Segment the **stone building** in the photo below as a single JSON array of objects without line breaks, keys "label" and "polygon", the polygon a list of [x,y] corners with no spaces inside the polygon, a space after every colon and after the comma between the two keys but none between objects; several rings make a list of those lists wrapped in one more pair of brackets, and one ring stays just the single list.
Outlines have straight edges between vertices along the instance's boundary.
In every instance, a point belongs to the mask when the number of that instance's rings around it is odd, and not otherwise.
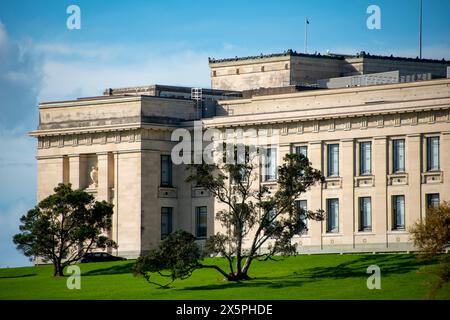
[{"label": "stone building", "polygon": [[[200,241],[220,230],[220,223],[214,220],[214,213],[222,206],[203,189],[186,182],[186,166],[172,164],[170,153],[177,141],[171,141],[171,133],[178,128],[192,129],[195,123],[201,123],[203,129],[213,128],[223,131],[232,128],[252,128],[262,135],[277,135],[277,144],[272,146],[271,161],[280,165],[284,154],[291,152],[305,152],[314,167],[321,169],[326,177],[325,183],[314,187],[299,200],[299,205],[312,209],[324,209],[327,213],[325,221],[308,223],[308,233],[295,238],[300,252],[344,252],[413,250],[407,229],[424,216],[427,208],[450,198],[450,79],[446,78],[449,62],[443,61],[371,56],[364,53],[357,56],[329,55],[306,55],[288,51],[283,54],[219,60],[210,59],[212,89],[203,89],[155,85],[135,88],[107,89],[103,96],[77,99],[72,101],[48,102],[39,104],[39,127],[29,134],[37,138],[38,201],[50,194],[58,182],[71,183],[73,187],[85,189],[101,200],[111,201],[114,205],[113,226],[109,236],[119,244],[116,254],[129,257],[135,257],[158,244],[167,234],[176,229],[184,229],[196,235]],[[260,182],[276,189],[276,176],[261,172]],[[324,79],[334,84],[334,88],[323,88],[318,85]],[[379,74],[397,71],[395,78]]]}]

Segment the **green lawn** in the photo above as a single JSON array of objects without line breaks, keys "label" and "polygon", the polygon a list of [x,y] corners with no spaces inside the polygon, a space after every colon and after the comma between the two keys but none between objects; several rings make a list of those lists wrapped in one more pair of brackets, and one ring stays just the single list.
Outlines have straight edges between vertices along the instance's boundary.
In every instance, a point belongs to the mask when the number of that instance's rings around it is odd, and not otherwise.
[{"label": "green lawn", "polygon": [[[212,299],[424,299],[434,276],[429,273],[436,265],[428,263],[418,263],[413,255],[400,254],[384,255],[363,255],[349,254],[347,255],[302,255],[278,261],[257,262],[252,266],[250,274],[255,280],[239,283],[230,283],[223,280],[221,275],[213,270],[197,270],[188,280],[177,280],[170,289],[161,289],[149,284],[142,278],[135,278],[130,272],[133,261],[106,263],[81,264],[82,275],[81,280],[81,290],[69,290],[66,286],[66,278],[56,279],[52,277],[52,266],[46,266],[0,269],[0,299]],[[378,265],[381,269],[381,290],[368,290],[366,286],[367,277],[366,270],[369,265]],[[448,299],[448,285],[438,293],[438,299]],[[225,264],[223,259],[215,259],[215,263]]]}]

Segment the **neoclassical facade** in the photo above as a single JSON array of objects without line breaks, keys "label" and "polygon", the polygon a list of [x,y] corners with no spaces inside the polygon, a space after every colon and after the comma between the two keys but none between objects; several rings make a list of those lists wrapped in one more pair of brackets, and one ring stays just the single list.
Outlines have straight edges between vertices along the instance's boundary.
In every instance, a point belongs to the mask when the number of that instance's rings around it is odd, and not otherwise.
[{"label": "neoclassical facade", "polygon": [[[315,186],[298,200],[298,204],[311,210],[322,209],[327,212],[324,222],[308,222],[308,232],[295,238],[299,252],[361,252],[414,250],[407,228],[426,214],[426,209],[442,201],[450,201],[450,79],[443,76],[447,62],[433,61],[414,61],[370,57],[368,66],[363,65],[365,57],[354,57],[357,68],[347,75],[338,68],[348,68],[348,57],[320,57],[289,52],[283,54],[230,60],[210,60],[212,89],[203,89],[201,96],[193,96],[190,88],[158,86],[106,90],[104,96],[57,102],[40,103],[39,108],[39,128],[29,134],[37,138],[38,201],[50,194],[58,182],[71,183],[74,188],[82,188],[95,195],[97,199],[114,203],[113,227],[109,235],[120,247],[112,253],[128,257],[135,257],[155,246],[171,231],[182,228],[196,235],[200,241],[220,230],[222,226],[213,216],[222,206],[203,189],[184,181],[188,173],[184,165],[173,165],[170,155],[176,141],[171,140],[172,132],[178,128],[191,129],[199,120],[204,130],[214,128],[225,133],[227,129],[253,129],[260,135],[277,135],[276,144],[271,146],[270,163],[281,164],[284,153],[301,152],[307,155],[313,167],[320,169],[326,177],[325,184]],[[363,75],[394,70],[396,63],[412,74],[409,81],[391,81],[330,89],[311,86],[311,82],[328,77]],[[276,175],[261,171],[259,182],[276,190]],[[304,78],[310,79],[309,83],[301,84]],[[376,71],[364,71],[366,67]]]}]

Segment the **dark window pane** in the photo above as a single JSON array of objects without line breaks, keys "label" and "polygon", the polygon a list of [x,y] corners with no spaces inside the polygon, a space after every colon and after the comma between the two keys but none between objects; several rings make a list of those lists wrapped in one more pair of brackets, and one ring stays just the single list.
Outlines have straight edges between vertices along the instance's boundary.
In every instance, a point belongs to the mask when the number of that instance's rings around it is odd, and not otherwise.
[{"label": "dark window pane", "polygon": [[437,208],[439,206],[440,200],[440,196],[437,192],[437,194],[427,194],[427,207],[430,208]]},{"label": "dark window pane", "polygon": [[405,170],[405,140],[401,139],[402,140],[394,140],[393,143],[393,171],[394,173],[399,172],[404,172]]},{"label": "dark window pane", "polygon": [[434,171],[439,170],[439,137],[429,137],[431,138],[427,138],[427,171]]},{"label": "dark window pane", "polygon": [[359,202],[360,210],[360,231],[370,231],[372,228],[372,221],[371,202],[371,198],[369,197],[361,197]]},{"label": "dark window pane", "polygon": [[328,150],[328,161],[327,159],[328,167],[328,176],[331,177],[335,176],[339,176],[339,145],[337,144],[331,144],[327,146]]},{"label": "dark window pane", "polygon": [[308,209],[307,208],[307,201],[305,200],[297,200],[299,201],[295,201],[295,206],[296,204],[297,208],[302,210],[302,212],[300,214],[300,218],[303,222],[306,228],[304,233],[302,234],[307,234],[307,217],[306,213]]},{"label": "dark window pane", "polygon": [[405,228],[405,199],[403,195],[398,195],[400,196],[393,196],[393,223],[393,229],[400,230],[404,230]]},{"label": "dark window pane", "polygon": [[161,186],[172,186],[172,164],[171,157],[168,155],[162,155],[161,158]]},{"label": "dark window pane", "polygon": [[196,236],[200,238],[203,238],[207,236],[207,208],[208,207],[205,206],[201,207],[196,207]]},{"label": "dark window pane", "polygon": [[337,199],[328,199],[327,202],[327,232],[331,233],[335,233],[339,232],[339,200]]},{"label": "dark window pane", "polygon": [[172,208],[170,207],[162,207],[161,210],[161,239],[165,239],[172,231]]},{"label": "dark window pane", "polygon": [[308,149],[307,146],[299,146],[295,148],[296,150],[296,154],[301,154],[305,157],[308,157],[308,151],[307,153]]},{"label": "dark window pane", "polygon": [[371,142],[361,142],[360,145],[360,175],[369,174],[371,174],[371,156],[372,158]]},{"label": "dark window pane", "polygon": [[265,148],[264,161],[264,180],[262,181],[271,181],[276,180],[277,174],[277,153],[275,148],[267,148],[266,150]]}]

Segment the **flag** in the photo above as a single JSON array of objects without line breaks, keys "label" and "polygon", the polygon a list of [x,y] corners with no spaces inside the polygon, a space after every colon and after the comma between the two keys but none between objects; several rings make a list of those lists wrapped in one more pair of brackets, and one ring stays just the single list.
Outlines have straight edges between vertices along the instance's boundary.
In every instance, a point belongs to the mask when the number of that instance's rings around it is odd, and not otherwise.
[{"label": "flag", "polygon": [[310,24],[309,20],[310,19],[306,18],[306,23],[309,24]]}]

